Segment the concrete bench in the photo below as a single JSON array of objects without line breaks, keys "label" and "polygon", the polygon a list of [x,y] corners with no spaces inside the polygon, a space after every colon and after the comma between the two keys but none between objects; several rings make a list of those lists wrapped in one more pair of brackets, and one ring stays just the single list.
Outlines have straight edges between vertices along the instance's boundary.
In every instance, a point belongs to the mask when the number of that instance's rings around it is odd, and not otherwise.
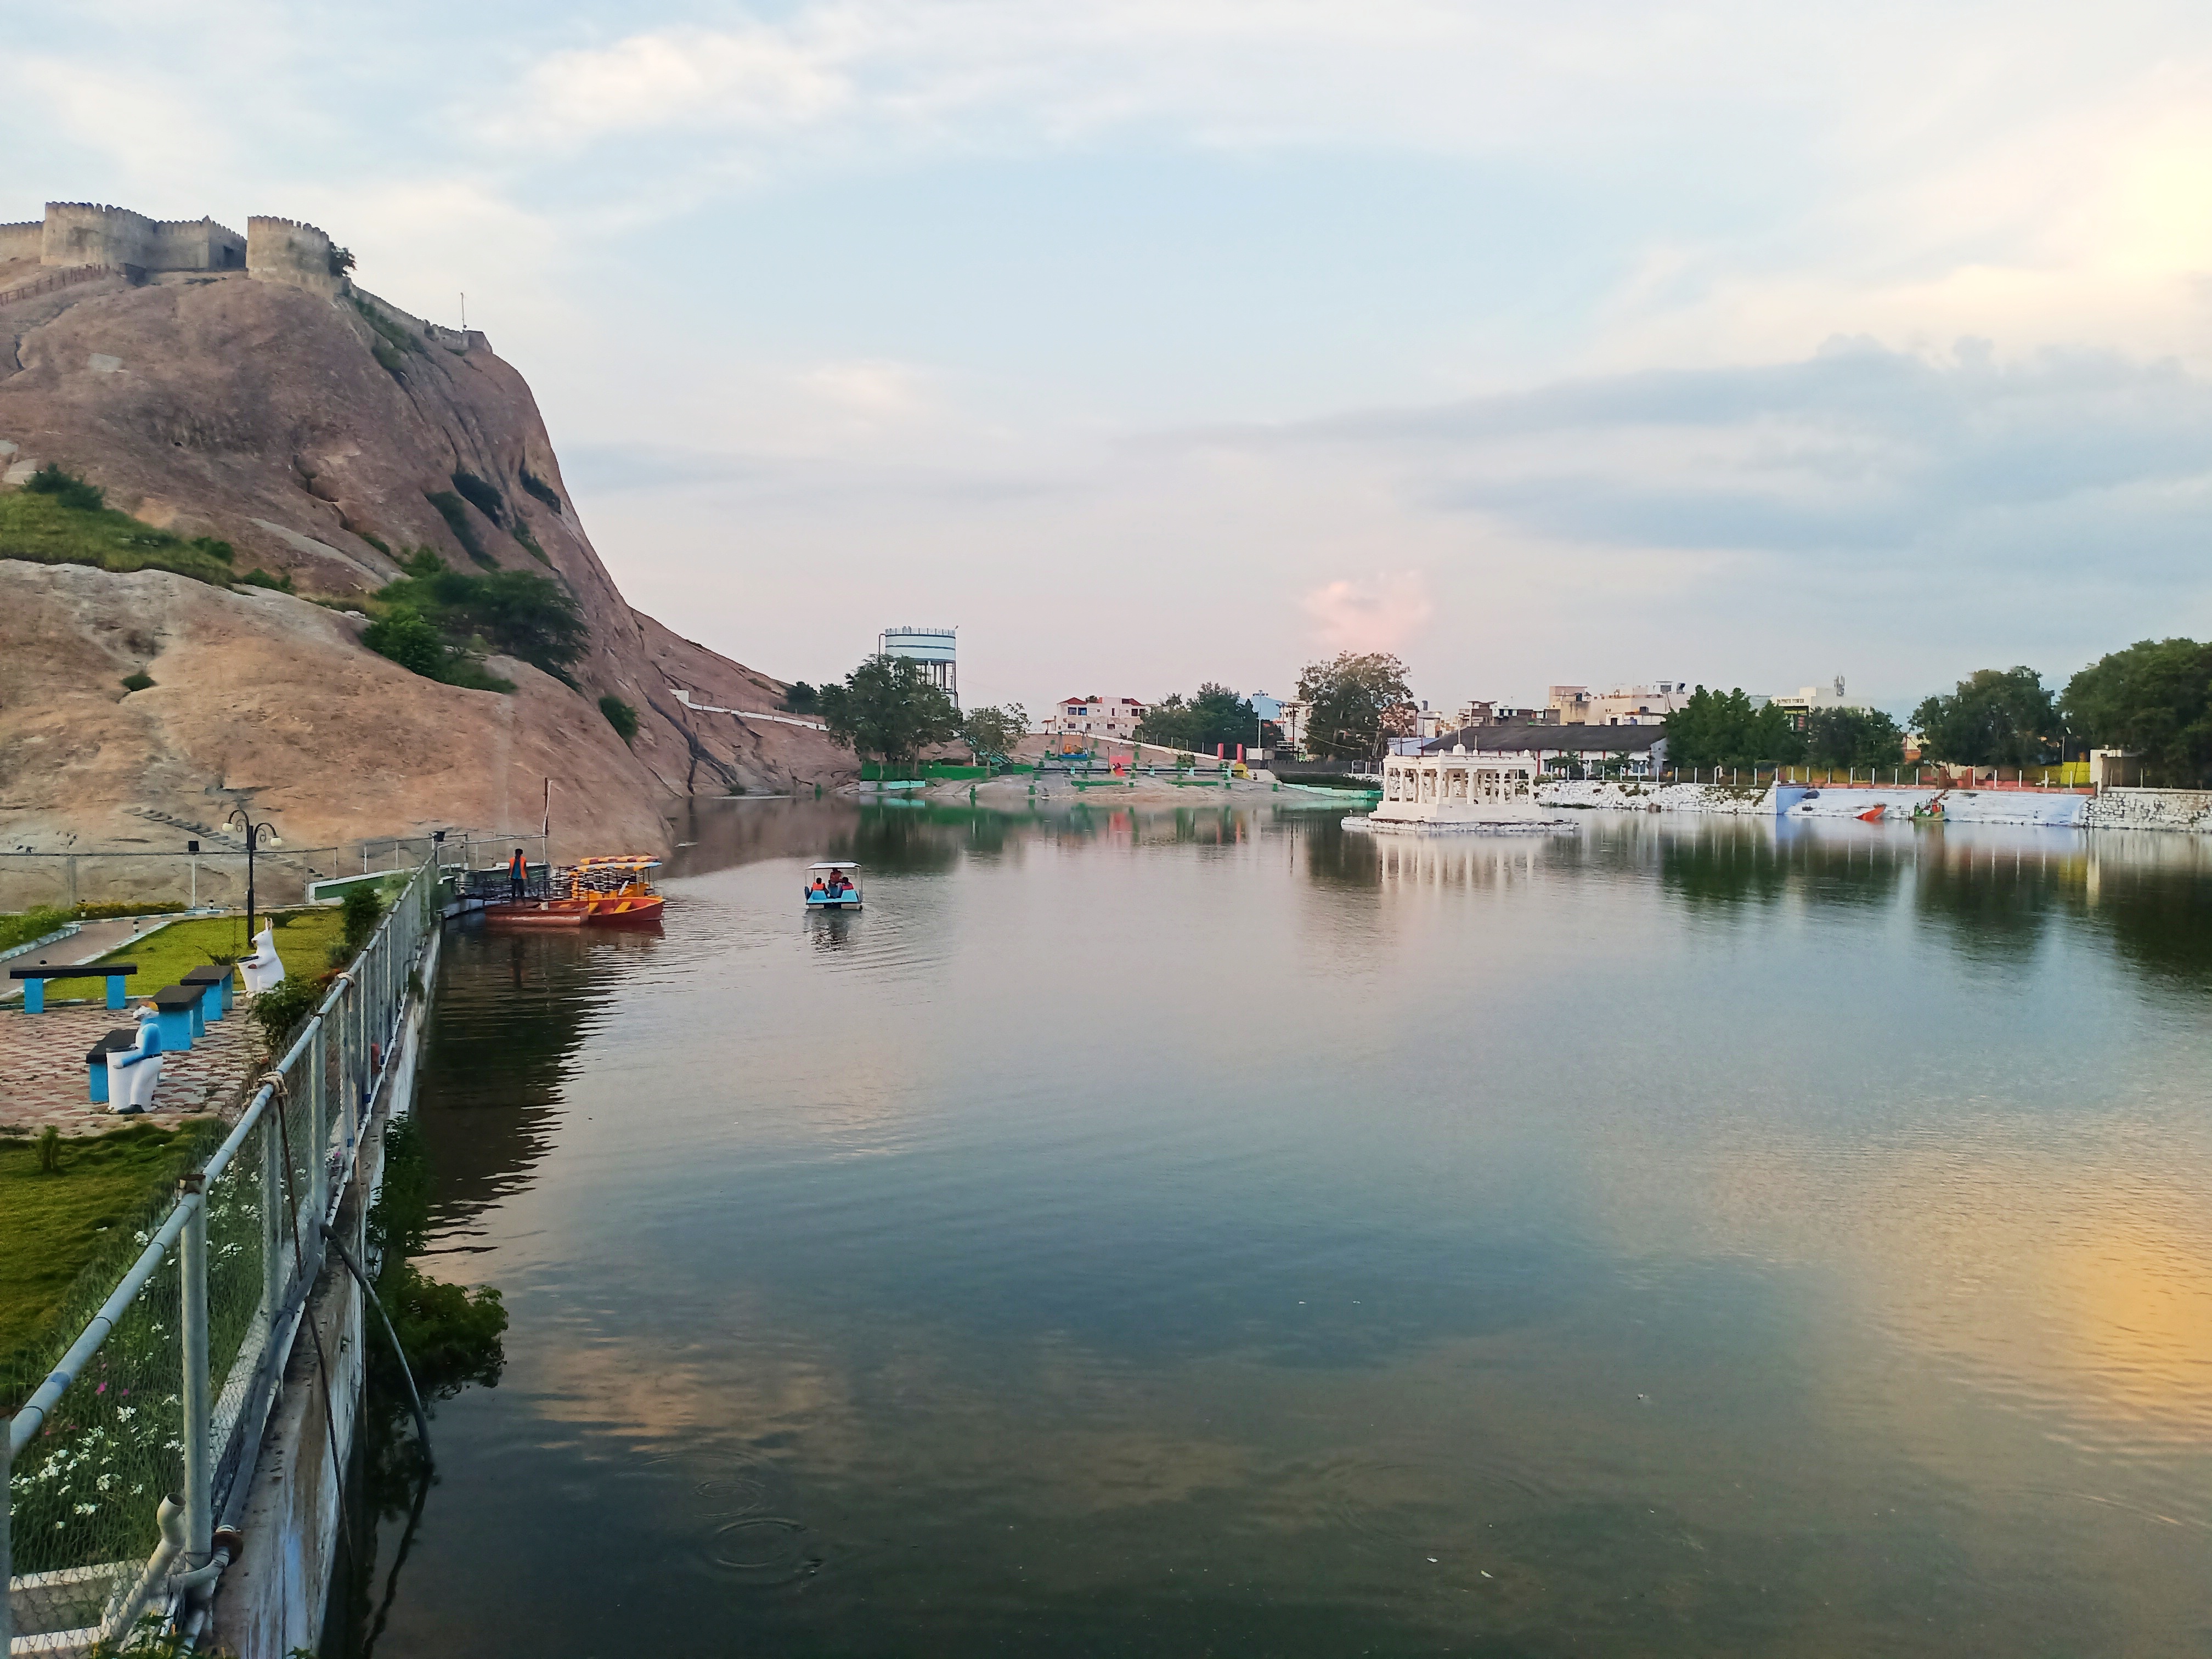
[{"label": "concrete bench", "polygon": [[152,1001],[158,1013],[162,1052],[177,1053],[190,1051],[195,1042],[205,1034],[204,1007],[206,993],[203,986],[179,984],[156,991]]},{"label": "concrete bench", "polygon": [[125,1006],[125,981],[137,969],[136,963],[102,963],[55,967],[43,964],[9,969],[9,978],[23,982],[25,1012],[40,1013],[45,1008],[46,982],[56,980],[102,978],[106,979],[106,1004],[110,1010],[118,1010]]},{"label": "concrete bench", "polygon": [[189,969],[178,982],[185,985],[198,984],[210,993],[204,1002],[204,1018],[208,1024],[217,1020],[234,1006],[233,981],[234,969],[218,964],[210,964]]},{"label": "concrete bench", "polygon": [[93,1104],[107,1104],[110,1099],[108,1054],[112,1052],[127,1052],[137,1047],[137,1030],[133,1028],[118,1028],[110,1031],[86,1054],[88,1070],[88,1098]]}]

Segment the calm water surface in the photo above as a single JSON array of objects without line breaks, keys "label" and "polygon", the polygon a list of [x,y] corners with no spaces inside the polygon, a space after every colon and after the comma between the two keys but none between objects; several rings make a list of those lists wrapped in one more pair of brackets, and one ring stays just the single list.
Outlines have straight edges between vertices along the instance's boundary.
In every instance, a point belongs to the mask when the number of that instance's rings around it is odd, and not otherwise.
[{"label": "calm water surface", "polygon": [[[438,1181],[433,1273],[501,1287],[513,1317],[504,1380],[439,1409],[440,1468],[375,1650],[381,1656],[1034,1654],[2161,1654],[2212,1651],[2212,1133],[2206,1128],[2212,860],[2191,839],[1596,817],[1566,840],[1375,846],[1312,814],[1086,815],[1033,821],[756,802],[707,810],[684,829],[662,938],[451,936],[421,1109]],[[863,914],[800,915],[800,866],[829,853],[866,860]]]}]

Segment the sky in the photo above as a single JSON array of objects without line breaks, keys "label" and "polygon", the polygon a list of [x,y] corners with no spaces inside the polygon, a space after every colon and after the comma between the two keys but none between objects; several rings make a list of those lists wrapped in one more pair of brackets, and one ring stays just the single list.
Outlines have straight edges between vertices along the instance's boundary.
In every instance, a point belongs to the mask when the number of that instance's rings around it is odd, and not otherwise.
[{"label": "sky", "polygon": [[0,220],[36,218],[45,199],[112,201],[161,218],[278,214],[317,222],[356,253],[360,285],[423,316],[480,327],[534,388],[586,528],[631,602],[707,645],[785,679],[840,677],[892,625],[957,625],[968,702],[1159,695],[1209,680],[1285,695],[1305,663],[1343,648],[1399,652],[1424,700],[1540,702],[1547,685],[1686,680],[1771,694],[1844,674],[1852,693],[1900,712],[1978,667],[2031,664],[2051,681],[2140,638],[2212,632],[2212,9],[2160,0],[1510,4],[1373,0],[790,0],[759,4],[74,3],[12,8],[0,78]]}]

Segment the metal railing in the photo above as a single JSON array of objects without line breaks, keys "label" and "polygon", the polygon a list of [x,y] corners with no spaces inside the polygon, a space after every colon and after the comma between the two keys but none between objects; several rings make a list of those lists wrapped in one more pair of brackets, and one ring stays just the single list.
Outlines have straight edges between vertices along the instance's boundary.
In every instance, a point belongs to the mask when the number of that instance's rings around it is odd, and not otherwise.
[{"label": "metal railing", "polygon": [[[0,1451],[0,1654],[73,1653],[124,1635],[150,1608],[177,1613],[215,1579],[217,1527],[242,1512],[256,1453],[295,1333],[324,1261],[325,1237],[357,1173],[360,1153],[439,915],[439,868],[428,858],[407,875],[378,927],[256,1086],[240,1118],[203,1164],[181,1179],[173,1204],[140,1238],[145,1247],[8,1423]],[[352,1206],[347,1225],[362,1227],[366,1202]]]},{"label": "metal railing", "polygon": [[[185,903],[192,908],[241,908],[245,903],[248,861],[242,841],[227,830],[165,818],[155,824],[175,837],[173,848],[67,851],[0,851],[0,910],[21,910],[44,904],[66,908],[82,901],[149,900]],[[265,908],[313,901],[315,886],[367,876],[408,872],[428,858],[503,860],[519,845],[534,860],[544,860],[549,841],[543,831],[456,827],[437,835],[380,836],[328,845],[262,844],[253,860],[259,902]],[[185,849],[187,836],[202,843],[197,854]]]}]

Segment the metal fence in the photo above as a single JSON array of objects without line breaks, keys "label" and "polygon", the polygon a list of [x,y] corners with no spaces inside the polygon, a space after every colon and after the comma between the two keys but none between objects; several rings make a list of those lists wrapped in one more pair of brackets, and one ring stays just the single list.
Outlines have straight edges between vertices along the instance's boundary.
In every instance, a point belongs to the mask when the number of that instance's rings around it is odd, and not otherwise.
[{"label": "metal fence", "polygon": [[71,1653],[126,1632],[147,1612],[178,1616],[203,1598],[220,1569],[217,1529],[242,1512],[257,1449],[296,1328],[324,1261],[325,1236],[356,1174],[361,1143],[438,914],[439,868],[427,859],[416,867],[371,938],[256,1088],[240,1119],[203,1164],[184,1177],[167,1212],[138,1237],[145,1248],[85,1322],[80,1334],[9,1419],[0,1460],[0,1654]]},{"label": "metal fence", "polygon": [[[159,850],[108,849],[64,853],[0,850],[0,910],[21,910],[46,905],[66,908],[80,902],[144,900],[185,903],[193,907],[241,908],[246,897],[248,860],[242,842],[234,836],[186,824],[166,831],[173,845]],[[263,845],[252,861],[258,902],[264,908],[308,902],[315,884],[370,874],[410,871],[434,855],[447,862],[499,862],[520,846],[532,861],[544,861],[548,839],[539,831],[518,832],[484,829],[453,829],[442,835],[371,838],[326,846]],[[199,854],[185,851],[186,836],[201,841]]]}]

